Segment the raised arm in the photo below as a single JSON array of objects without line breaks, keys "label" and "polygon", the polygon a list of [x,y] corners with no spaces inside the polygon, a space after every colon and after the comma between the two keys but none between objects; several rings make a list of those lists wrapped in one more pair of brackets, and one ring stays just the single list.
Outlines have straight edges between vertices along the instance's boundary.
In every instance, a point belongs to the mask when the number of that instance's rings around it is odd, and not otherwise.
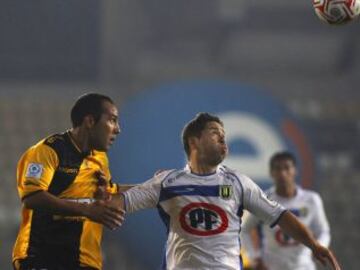
[{"label": "raised arm", "polygon": [[133,212],[144,209],[153,208],[158,204],[160,198],[161,188],[161,183],[171,171],[165,171],[158,174],[141,184],[130,187],[124,192],[111,195],[108,201],[111,205],[116,205],[120,207],[128,212]]},{"label": "raised arm", "polygon": [[321,245],[314,237],[311,233],[293,214],[287,211],[279,218],[278,225],[282,228],[283,232],[300,242],[311,249],[315,258],[318,259],[324,266],[328,261],[334,270],[340,270],[341,268],[336,258],[331,251],[327,248]]}]

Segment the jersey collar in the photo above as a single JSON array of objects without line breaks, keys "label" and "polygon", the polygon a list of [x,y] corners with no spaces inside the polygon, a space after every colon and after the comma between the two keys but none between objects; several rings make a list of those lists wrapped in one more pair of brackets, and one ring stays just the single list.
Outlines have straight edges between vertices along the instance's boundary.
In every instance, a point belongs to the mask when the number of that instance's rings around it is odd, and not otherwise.
[{"label": "jersey collar", "polygon": [[74,140],[71,135],[70,130],[67,130],[66,133],[68,139],[71,144],[75,150],[78,154],[84,157],[88,156],[92,154],[92,151],[84,152],[82,152],[80,148],[78,146]]},{"label": "jersey collar", "polygon": [[191,172],[191,168],[190,168],[189,164],[186,164],[185,169],[184,167],[184,171],[192,175],[199,177],[207,177],[212,176],[220,172],[220,167],[222,166],[218,165],[217,167],[215,171],[215,172],[207,174],[198,174]]}]

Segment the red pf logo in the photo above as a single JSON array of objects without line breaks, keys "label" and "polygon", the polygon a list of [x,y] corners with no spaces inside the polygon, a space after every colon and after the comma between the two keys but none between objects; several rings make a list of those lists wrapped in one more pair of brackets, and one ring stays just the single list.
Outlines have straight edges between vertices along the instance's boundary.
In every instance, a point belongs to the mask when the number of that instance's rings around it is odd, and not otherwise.
[{"label": "red pf logo", "polygon": [[182,228],[188,233],[200,236],[209,236],[219,234],[225,231],[228,227],[228,218],[225,211],[221,208],[213,204],[197,202],[198,203],[191,203],[182,208],[179,220]]}]

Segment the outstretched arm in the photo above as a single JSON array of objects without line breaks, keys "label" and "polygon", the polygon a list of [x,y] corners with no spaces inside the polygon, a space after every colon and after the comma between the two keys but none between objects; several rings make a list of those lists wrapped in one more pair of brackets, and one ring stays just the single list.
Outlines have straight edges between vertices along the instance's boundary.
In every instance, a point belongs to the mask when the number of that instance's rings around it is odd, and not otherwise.
[{"label": "outstretched arm", "polygon": [[327,247],[321,246],[308,229],[300,222],[298,220],[293,214],[288,211],[279,218],[278,224],[284,232],[296,240],[302,243],[311,249],[315,258],[319,260],[324,266],[328,260],[334,270],[342,270],[336,258],[333,254]]},{"label": "outstretched arm", "polygon": [[123,221],[124,211],[116,205],[107,205],[103,200],[87,203],[82,203],[59,198],[51,194],[46,191],[40,191],[23,198],[24,207],[35,210],[39,210],[48,212],[52,214],[66,216],[81,216],[86,217],[94,221],[102,224],[106,226],[111,229],[114,229],[122,224]]},{"label": "outstretched arm", "polygon": [[118,192],[120,193],[125,192],[130,189],[138,185],[132,184],[118,184]]}]

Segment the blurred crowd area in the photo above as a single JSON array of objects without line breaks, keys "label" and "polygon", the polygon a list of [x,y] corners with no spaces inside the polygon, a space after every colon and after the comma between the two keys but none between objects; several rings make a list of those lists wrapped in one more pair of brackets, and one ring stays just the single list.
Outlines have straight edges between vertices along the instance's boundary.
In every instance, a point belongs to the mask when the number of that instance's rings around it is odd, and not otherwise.
[{"label": "blurred crowd area", "polygon": [[[360,238],[360,215],[357,210],[360,203],[359,189],[360,165],[360,76],[360,49],[359,22],[344,26],[332,27],[323,24],[316,18],[310,1],[289,1],[199,0],[191,2],[158,0],[152,1],[141,0],[78,1],[33,1],[22,3],[6,0],[0,10],[0,33],[3,38],[0,44],[0,169],[2,177],[0,195],[0,268],[10,270],[11,249],[17,233],[20,216],[20,204],[16,189],[16,164],[21,154],[28,147],[47,135],[70,127],[69,111],[76,97],[85,91],[94,90],[110,94],[120,106],[131,96],[161,84],[173,81],[213,78],[240,82],[263,89],[286,105],[300,121],[311,144],[317,169],[314,189],[318,190],[323,197],[332,231],[332,246],[345,270],[357,269],[360,264],[358,253]],[[138,258],[127,255],[126,244],[105,235],[105,269],[143,269],[138,262]]]}]

